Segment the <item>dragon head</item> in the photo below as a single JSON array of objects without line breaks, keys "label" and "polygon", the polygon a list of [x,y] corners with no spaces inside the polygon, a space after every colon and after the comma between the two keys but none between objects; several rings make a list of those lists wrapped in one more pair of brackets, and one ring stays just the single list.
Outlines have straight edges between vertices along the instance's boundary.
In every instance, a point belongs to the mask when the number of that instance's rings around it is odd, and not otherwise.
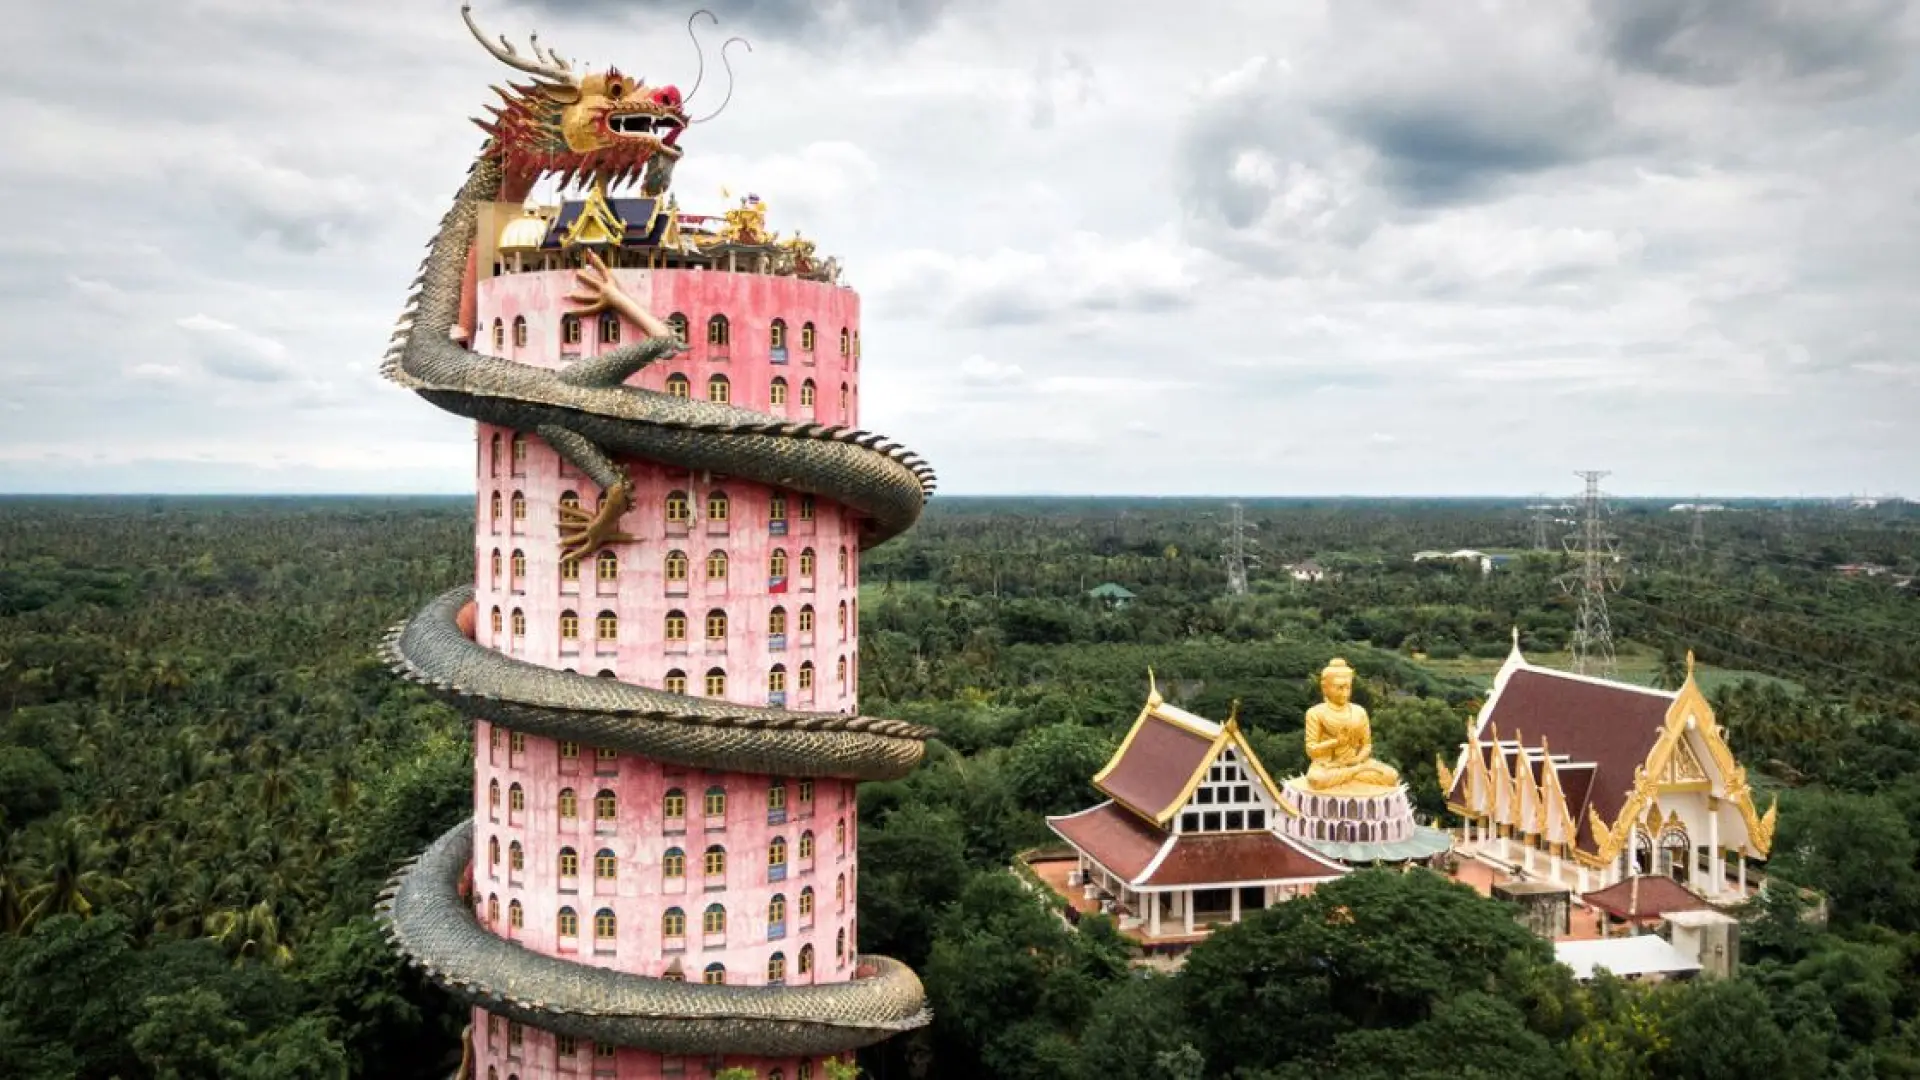
[{"label": "dragon head", "polygon": [[577,72],[551,48],[543,49],[535,34],[531,39],[533,57],[521,56],[503,35],[495,45],[475,24],[468,4],[462,3],[462,16],[471,32],[492,55],[514,69],[533,75],[534,82],[495,88],[504,105],[489,107],[492,119],[475,121],[491,138],[489,150],[501,159],[504,172],[516,186],[547,175],[558,175],[565,184],[578,179],[617,184],[643,174],[648,195],[664,192],[674,164],[683,152],[675,143],[689,124],[680,91],[674,86],[653,86],[610,67],[603,72]]}]

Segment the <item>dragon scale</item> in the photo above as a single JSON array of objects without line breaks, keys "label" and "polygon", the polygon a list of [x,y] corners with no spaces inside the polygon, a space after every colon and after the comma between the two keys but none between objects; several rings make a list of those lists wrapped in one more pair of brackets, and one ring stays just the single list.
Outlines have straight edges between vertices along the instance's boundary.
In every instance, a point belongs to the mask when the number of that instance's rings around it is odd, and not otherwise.
[{"label": "dragon scale", "polygon": [[[382,368],[384,375],[449,413],[536,437],[603,489],[599,510],[564,557],[573,558],[630,538],[617,531],[632,488],[622,458],[814,495],[853,511],[863,551],[911,528],[935,485],[931,468],[903,447],[855,427],[812,423],[626,385],[631,374],[683,351],[675,338],[655,335],[556,370],[482,354],[457,339],[470,315],[483,206],[516,200],[540,172],[576,172],[602,182],[644,172],[650,196],[664,192],[683,115],[677,90],[649,87],[613,72],[581,76],[535,44],[535,61],[488,42],[469,24],[494,56],[542,80],[503,97],[521,109],[497,124],[430,245]],[[702,985],[648,976],[535,951],[481,923],[474,894],[476,818],[457,825],[394,876],[377,905],[389,941],[444,989],[475,1007],[558,1035],[666,1054],[814,1055],[843,1053],[928,1022],[923,990],[911,970],[883,957],[859,956],[851,978],[808,985]],[[933,731],[918,726],[862,716],[735,703],[541,666],[480,643],[473,587],[462,586],[437,597],[386,636],[379,653],[394,672],[465,715],[510,732],[626,754],[679,769],[861,781],[899,778],[916,766]],[[584,100],[605,112],[626,110],[676,125],[669,137],[641,139],[637,151],[576,116]]]}]

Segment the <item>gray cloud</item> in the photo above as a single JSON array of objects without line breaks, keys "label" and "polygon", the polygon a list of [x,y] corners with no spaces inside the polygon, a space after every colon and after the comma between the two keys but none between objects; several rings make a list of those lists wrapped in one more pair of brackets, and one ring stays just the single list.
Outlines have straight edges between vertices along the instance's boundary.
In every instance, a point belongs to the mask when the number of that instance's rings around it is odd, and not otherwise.
[{"label": "gray cloud", "polygon": [[[688,210],[716,210],[723,188],[762,194],[775,228],[816,238],[863,296],[863,422],[907,441],[941,467],[944,491],[1399,493],[1557,490],[1572,467],[1611,467],[1623,492],[1910,490],[1920,452],[1920,322],[1909,299],[1920,252],[1912,18],[1885,7],[1680,6],[1678,16],[1565,4],[1285,6],[1222,0],[1208,19],[1179,21],[1147,0],[1060,0],[1059,4],[729,4],[707,47],[736,32],[756,41],[725,120],[691,132],[674,187]],[[15,209],[0,225],[0,489],[471,490],[471,428],[378,379],[374,367],[417,261],[479,143],[468,123],[505,72],[469,38],[454,4],[195,0],[186,13],[131,0],[10,12],[11,60],[0,76],[0,199]],[[662,4],[481,2],[486,29],[683,85],[694,68],[680,10]]]},{"label": "gray cloud", "polygon": [[1625,67],[1700,86],[1726,86],[1749,81],[1783,84],[1817,94],[1843,96],[1871,91],[1899,75],[1910,57],[1911,40],[1902,31],[1910,6],[1907,0],[1841,0],[1803,5],[1782,0],[1592,0],[1591,11],[1604,32],[1609,54]]}]

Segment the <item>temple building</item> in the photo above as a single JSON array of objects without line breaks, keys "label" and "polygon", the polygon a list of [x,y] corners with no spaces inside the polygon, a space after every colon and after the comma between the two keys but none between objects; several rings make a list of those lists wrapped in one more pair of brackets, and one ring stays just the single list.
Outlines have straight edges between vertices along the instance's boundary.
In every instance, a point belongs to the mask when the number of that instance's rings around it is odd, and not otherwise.
[{"label": "temple building", "polygon": [[[1521,655],[1516,632],[1514,645],[1451,768],[1442,760],[1439,770],[1449,808],[1464,820],[1458,844],[1466,852],[1507,864],[1529,875],[1556,880],[1591,901],[1617,904],[1627,889],[1588,896],[1640,874],[1673,878],[1710,901],[1747,895],[1747,861],[1768,857],[1777,810],[1758,811],[1748,782],[1693,675],[1691,653],[1684,684],[1673,692],[1536,667]],[[1668,894],[1646,889],[1649,900]]]},{"label": "temple building", "polygon": [[1247,914],[1301,895],[1359,865],[1412,863],[1440,854],[1451,846],[1448,834],[1416,823],[1405,789],[1393,768],[1372,758],[1368,713],[1351,699],[1354,672],[1337,658],[1322,673],[1324,700],[1306,714],[1305,734],[1309,772],[1276,785],[1239,729],[1237,712],[1218,724],[1166,703],[1150,678],[1149,698],[1117,751],[1092,782],[1108,800],[1077,814],[1048,818],[1049,827],[1075,852],[1075,867],[1064,884],[1069,900],[1096,901],[1148,955],[1181,953],[1219,923],[1237,923]]},{"label": "temple building", "polygon": [[1108,800],[1078,813],[1047,819],[1052,830],[1078,853],[1078,870],[1070,884],[1086,890],[1119,920],[1121,928],[1147,949],[1182,948],[1202,938],[1213,924],[1237,922],[1247,914],[1308,891],[1347,872],[1344,865],[1279,832],[1278,820],[1291,812],[1232,716],[1218,724],[1166,703],[1155,688],[1119,748],[1092,783]]}]

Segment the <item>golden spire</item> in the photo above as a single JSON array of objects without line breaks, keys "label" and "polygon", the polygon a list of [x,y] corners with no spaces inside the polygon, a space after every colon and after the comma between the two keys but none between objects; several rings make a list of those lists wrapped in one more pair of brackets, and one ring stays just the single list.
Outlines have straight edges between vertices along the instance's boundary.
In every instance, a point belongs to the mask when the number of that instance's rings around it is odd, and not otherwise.
[{"label": "golden spire", "polygon": [[1149,684],[1148,707],[1153,708],[1165,703],[1158,689],[1153,669],[1150,665],[1148,669]]},{"label": "golden spire", "polygon": [[1232,700],[1229,714],[1223,726],[1226,728],[1233,728],[1237,727],[1237,722],[1240,705],[1240,700],[1236,698]]}]

